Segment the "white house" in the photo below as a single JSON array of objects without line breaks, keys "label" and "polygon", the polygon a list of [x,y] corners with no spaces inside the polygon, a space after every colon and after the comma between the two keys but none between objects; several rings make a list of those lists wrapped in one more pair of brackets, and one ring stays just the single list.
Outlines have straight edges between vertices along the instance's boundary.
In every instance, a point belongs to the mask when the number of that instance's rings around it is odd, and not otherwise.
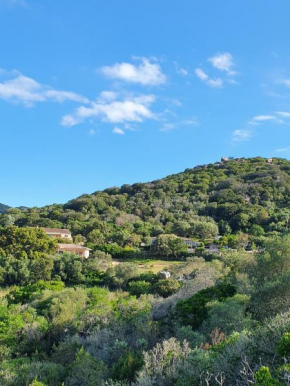
[{"label": "white house", "polygon": [[58,244],[58,250],[57,248],[58,253],[66,253],[64,252],[70,253],[74,253],[78,255],[83,258],[89,258],[91,249],[89,248],[74,244],[60,244],[62,243]]}]

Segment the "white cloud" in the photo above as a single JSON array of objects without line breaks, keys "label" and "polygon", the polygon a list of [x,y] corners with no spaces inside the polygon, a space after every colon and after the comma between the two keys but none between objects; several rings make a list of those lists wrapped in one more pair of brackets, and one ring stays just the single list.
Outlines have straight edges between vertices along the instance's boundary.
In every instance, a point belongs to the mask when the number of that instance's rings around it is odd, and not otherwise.
[{"label": "white cloud", "polygon": [[196,68],[195,71],[196,76],[200,79],[200,80],[205,81],[209,79],[209,77],[202,69],[198,68]]},{"label": "white cloud", "polygon": [[89,135],[92,136],[96,134],[94,133],[96,133],[94,129],[91,128],[89,131]]},{"label": "white cloud", "polygon": [[109,91],[104,91],[102,92],[101,92],[99,97],[98,100],[100,102],[104,102],[116,100],[118,98],[118,94],[117,92]]},{"label": "white cloud", "polygon": [[214,79],[211,79],[202,69],[198,68],[196,68],[195,71],[196,76],[202,81],[204,82],[211,87],[222,87],[223,83],[222,79],[218,78]]},{"label": "white cloud", "polygon": [[26,106],[31,106],[37,102],[41,102],[50,101],[60,103],[67,101],[73,101],[83,103],[88,103],[88,99],[80,95],[73,92],[56,90],[47,86],[43,85],[39,83],[33,79],[18,73],[14,78],[6,80],[0,84],[0,98],[9,102],[15,102],[24,104]]},{"label": "white cloud", "polygon": [[259,122],[263,121],[276,120],[277,118],[275,116],[271,115],[260,115],[253,117],[252,120],[255,121]]},{"label": "white cloud", "polygon": [[189,75],[189,71],[187,69],[180,67],[178,63],[176,62],[174,62],[175,69],[178,74],[183,76],[187,76]]},{"label": "white cloud", "polygon": [[81,106],[74,111],[73,114],[64,116],[61,121],[62,126],[73,126],[89,118],[97,118],[105,122],[115,123],[136,122],[141,122],[147,119],[154,119],[155,117],[153,113],[150,109],[151,104],[155,101],[155,95],[140,95],[142,96],[128,98],[121,100],[115,100],[111,102],[100,102],[98,98],[97,102],[92,102],[89,107],[85,106]]},{"label": "white cloud", "polygon": [[222,79],[218,78],[214,79],[209,79],[207,82],[208,85],[212,87],[222,87],[223,83]]},{"label": "white cloud", "polygon": [[285,112],[279,111],[275,113],[283,117],[288,118],[290,117],[290,113],[289,112]]},{"label": "white cloud", "polygon": [[227,72],[228,75],[234,75],[237,73],[231,69],[235,66],[234,65],[233,58],[231,54],[227,52],[225,53],[218,54],[208,59],[209,62],[211,62],[212,66],[218,70]]},{"label": "white cloud", "polygon": [[102,73],[106,76],[113,79],[119,79],[127,82],[134,83],[138,83],[144,85],[158,85],[166,83],[166,77],[163,73],[161,67],[156,63],[151,63],[147,58],[142,58],[140,64],[134,65],[130,63],[117,63],[112,66],[106,66],[101,69]]},{"label": "white cloud", "polygon": [[70,127],[77,125],[79,123],[80,123],[79,119],[76,119],[78,118],[71,115],[65,115],[67,116],[63,116],[61,121],[61,125],[63,126]]},{"label": "white cloud", "polygon": [[267,122],[271,121],[277,123],[283,123],[283,121],[275,116],[273,115],[260,115],[253,117],[249,122],[249,124],[253,125],[257,125],[263,123],[263,122]]},{"label": "white cloud", "polygon": [[190,119],[189,119],[182,121],[182,125],[191,126],[197,126],[199,124],[197,119],[196,118],[192,118]]},{"label": "white cloud", "polygon": [[166,123],[161,127],[160,131],[162,132],[165,132],[173,130],[175,127],[175,125],[171,123]]},{"label": "white cloud", "polygon": [[235,130],[232,135],[232,138],[234,142],[239,142],[246,141],[250,138],[252,137],[252,131],[248,130],[244,130],[238,129],[239,130]]},{"label": "white cloud", "polygon": [[122,130],[122,129],[118,127],[114,127],[112,131],[114,134],[123,135],[125,134],[124,130]]}]

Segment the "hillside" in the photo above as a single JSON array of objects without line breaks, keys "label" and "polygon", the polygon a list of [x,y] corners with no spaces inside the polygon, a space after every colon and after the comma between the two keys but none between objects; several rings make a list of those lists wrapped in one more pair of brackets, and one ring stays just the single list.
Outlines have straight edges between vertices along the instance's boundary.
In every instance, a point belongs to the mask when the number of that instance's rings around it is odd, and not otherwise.
[{"label": "hillside", "polygon": [[[290,162],[282,159],[266,160],[259,157],[196,167],[151,183],[128,185],[82,196],[65,204],[29,209],[12,208],[0,216],[0,371],[0,384],[4,386],[146,386],[216,385],[233,386],[277,386],[289,384],[290,332],[290,249],[289,216]],[[69,227],[73,232],[75,242],[82,242],[91,247],[89,259],[75,253],[57,253],[57,237],[51,237],[35,225]],[[182,239],[176,236],[187,236],[200,242],[189,252]],[[153,269],[154,254],[159,255],[163,273]],[[219,253],[209,252],[206,242],[219,245]],[[155,235],[155,243],[147,248]]]},{"label": "hillside", "polygon": [[79,235],[85,237],[87,242],[96,245],[114,242],[121,246],[139,246],[141,242],[149,243],[149,238],[164,233],[171,233],[179,236],[202,240],[220,235],[234,235],[241,232],[255,236],[288,231],[290,212],[290,161],[277,158],[271,160],[258,157],[247,159],[235,159],[187,169],[181,173],[148,183],[138,183],[111,188],[91,194],[85,194],[62,205],[52,205],[41,208],[23,209],[10,209],[0,219],[3,225],[9,215],[9,221],[19,226],[69,227],[74,236]]}]

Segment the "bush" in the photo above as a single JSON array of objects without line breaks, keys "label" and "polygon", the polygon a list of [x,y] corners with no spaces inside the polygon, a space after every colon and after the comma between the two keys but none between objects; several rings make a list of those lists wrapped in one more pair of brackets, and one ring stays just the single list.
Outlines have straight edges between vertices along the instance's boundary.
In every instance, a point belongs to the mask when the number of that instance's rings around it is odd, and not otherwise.
[{"label": "bush", "polygon": [[172,295],[177,292],[180,287],[180,283],[177,280],[173,279],[161,279],[163,280],[159,280],[154,286],[153,289],[154,293],[156,293],[161,296],[166,298]]},{"label": "bush", "polygon": [[277,347],[277,352],[280,356],[285,357],[290,357],[290,333],[288,332],[286,333],[285,333],[279,341]]},{"label": "bush", "polygon": [[183,301],[179,301],[176,306],[176,313],[180,320],[183,325],[191,325],[194,329],[198,328],[207,317],[208,315],[208,310],[206,306],[208,302],[216,300],[221,301],[226,299],[235,295],[236,291],[235,287],[229,284],[222,283],[213,287],[207,288],[200,291],[188,299]]},{"label": "bush", "polygon": [[133,295],[138,296],[138,297],[143,294],[149,294],[152,287],[151,284],[143,280],[139,280],[141,281],[132,281],[129,283],[128,284],[130,294]]}]

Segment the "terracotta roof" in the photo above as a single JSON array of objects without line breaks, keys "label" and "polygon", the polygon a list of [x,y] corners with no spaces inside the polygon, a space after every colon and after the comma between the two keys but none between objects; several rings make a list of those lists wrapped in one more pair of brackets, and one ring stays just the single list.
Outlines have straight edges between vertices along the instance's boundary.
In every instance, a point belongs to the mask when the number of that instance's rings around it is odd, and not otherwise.
[{"label": "terracotta roof", "polygon": [[58,244],[58,249],[61,250],[77,250],[81,251],[88,250],[92,250],[89,248],[74,244],[60,244],[62,243]]},{"label": "terracotta roof", "polygon": [[70,235],[71,233],[68,229],[64,229],[52,228],[41,228],[45,231],[43,232],[50,233],[54,233],[65,234]]}]

